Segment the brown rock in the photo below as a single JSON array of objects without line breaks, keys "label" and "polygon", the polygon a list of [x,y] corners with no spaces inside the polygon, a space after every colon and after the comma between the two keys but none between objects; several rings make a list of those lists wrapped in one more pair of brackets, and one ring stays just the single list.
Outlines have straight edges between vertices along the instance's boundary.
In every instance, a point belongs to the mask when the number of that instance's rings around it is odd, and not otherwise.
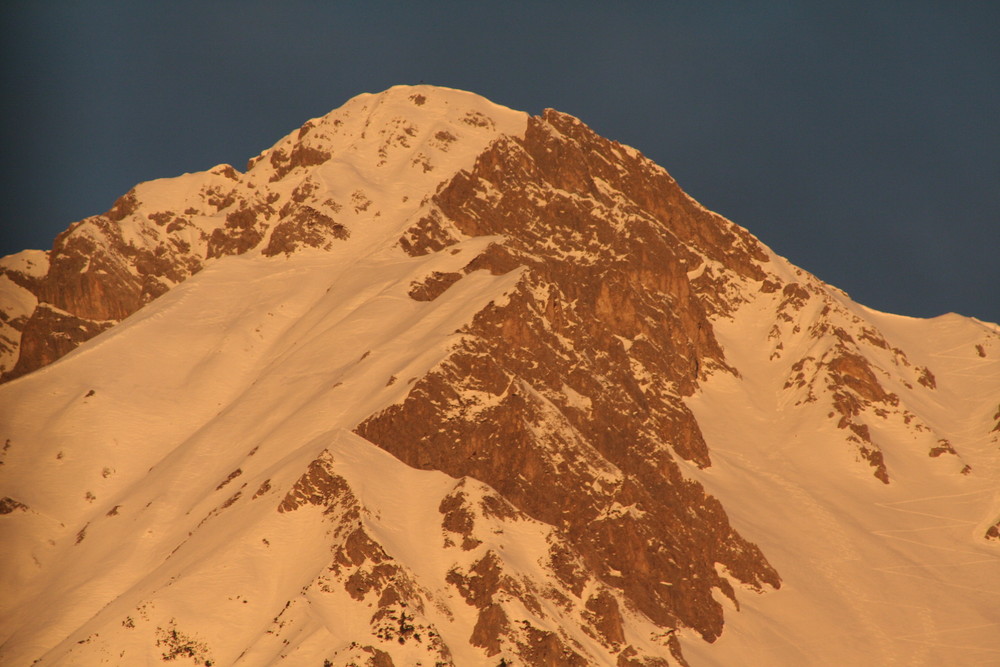
[{"label": "brown rock", "polygon": [[988,528],[985,534],[985,538],[989,540],[993,540],[1000,541],[1000,520],[999,520]]},{"label": "brown rock", "polygon": [[[504,307],[486,307],[463,332],[462,343],[438,369],[416,382],[405,401],[360,423],[356,432],[414,466],[482,480],[531,517],[559,527],[566,542],[566,561],[552,565],[572,590],[592,576],[621,591],[626,601],[665,629],[688,624],[711,641],[722,629],[722,610],[710,592],[721,585],[713,563],[722,563],[737,577],[752,586],[781,583],[758,549],[732,531],[721,505],[681,475],[670,451],[705,467],[711,463],[696,421],[679,398],[694,391],[703,368],[729,370],[708,318],[709,312],[727,311],[735,304],[726,293],[688,281],[688,267],[701,262],[688,246],[703,248],[730,272],[760,281],[765,253],[747,233],[693,203],[662,170],[640,156],[597,136],[571,117],[548,112],[543,119],[531,119],[525,139],[501,138],[479,157],[473,171],[459,173],[432,198],[438,212],[424,217],[400,241],[413,255],[436,251],[457,240],[456,234],[505,236],[465,268],[503,273],[522,266],[528,270]],[[489,585],[477,596],[468,577],[455,573],[453,580],[477,606],[488,602]],[[489,392],[500,399],[487,409],[468,402],[466,388]],[[612,484],[601,480],[613,468],[623,475]],[[500,196],[477,197],[484,190]]]},{"label": "brown rock", "polygon": [[493,603],[480,610],[477,621],[470,639],[471,644],[485,649],[488,656],[497,655],[501,650],[501,638],[510,633],[510,624],[505,612],[500,605]]},{"label": "brown rock", "polygon": [[[116,226],[109,220],[98,217],[87,220],[69,229],[57,238],[50,254],[50,269],[39,292],[39,299],[83,319],[94,320],[120,320],[135,311],[141,304],[141,280],[131,272],[124,254],[125,245]],[[83,225],[106,237],[108,245],[117,249],[118,253],[110,253],[91,238],[90,233],[73,233]]]},{"label": "brown rock", "polygon": [[462,539],[462,550],[470,550],[482,543],[472,535],[475,522],[475,514],[467,507],[465,494],[460,490],[447,495],[440,504],[439,510],[444,516],[442,523],[442,528],[447,531],[457,533]]},{"label": "brown rock", "polygon": [[589,663],[585,658],[571,648],[554,632],[543,630],[534,627],[525,621],[522,625],[522,632],[527,635],[526,641],[518,641],[518,653],[530,665],[541,667],[586,667]]},{"label": "brown rock", "polygon": [[898,398],[883,389],[877,379],[868,362],[859,355],[844,351],[828,363],[829,370],[836,380],[867,400],[893,404],[898,403]]},{"label": "brown rock", "polygon": [[25,325],[22,334],[18,361],[10,372],[3,374],[2,380],[7,381],[21,376],[55,361],[74,349],[80,344],[112,326],[115,322],[103,321],[93,321],[77,317],[41,302]]},{"label": "brown rock", "polygon": [[432,301],[442,294],[453,284],[462,278],[462,274],[455,272],[440,272],[436,271],[431,274],[421,281],[414,283],[408,293],[411,298],[417,301]]},{"label": "brown rock", "polygon": [[257,245],[263,238],[263,231],[258,223],[258,216],[259,212],[249,207],[245,206],[228,214],[225,225],[214,230],[209,239],[206,253],[206,257],[210,259],[228,255],[238,255],[246,252]]},{"label": "brown rock", "polygon": [[612,644],[621,644],[625,642],[624,627],[622,618],[617,600],[609,591],[605,590],[587,600],[586,609],[592,614],[593,626],[605,642]]},{"label": "brown rock", "polygon": [[[287,154],[281,147],[271,152],[269,160],[275,170],[270,179],[271,183],[280,180],[296,168],[324,164],[332,155],[328,152],[297,141]],[[307,123],[299,133],[298,139],[302,139],[308,131]]]},{"label": "brown rock", "polygon": [[875,469],[874,476],[885,484],[889,484],[890,482],[887,469],[885,465],[883,453],[877,449],[864,446],[858,449],[862,457]]},{"label": "brown rock", "polygon": [[[639,652],[632,646],[627,646],[618,656],[616,663],[617,667],[668,667],[669,664],[667,660],[660,658],[645,656],[640,656]],[[678,659],[678,662],[685,667],[689,665],[682,659]]]},{"label": "brown rock", "polygon": [[371,646],[366,646],[361,649],[367,653],[371,654],[372,657],[367,660],[367,667],[395,667],[395,664],[392,659],[390,654],[386,652]]},{"label": "brown rock", "polygon": [[929,450],[929,457],[938,457],[946,453],[948,454],[957,455],[957,453],[950,443],[945,439],[940,439],[938,445],[937,445]]},{"label": "brown rock", "polygon": [[328,458],[322,457],[311,462],[307,470],[296,482],[277,508],[280,513],[293,511],[306,504],[325,507],[328,514],[338,508],[347,508],[357,506],[357,501],[344,478],[334,472]]},{"label": "brown rock", "polygon": [[10,497],[0,498],[0,515],[9,514],[17,510],[25,511],[29,508],[24,504]]},{"label": "brown rock", "polygon": [[308,205],[300,204],[291,208],[273,230],[267,246],[263,249],[262,254],[270,257],[281,253],[290,254],[296,250],[303,247],[329,249],[332,241],[346,239],[349,235],[348,230],[331,217]]},{"label": "brown rock", "polygon": [[921,372],[917,382],[931,389],[936,389],[936,380],[933,374],[927,367],[917,369]]}]

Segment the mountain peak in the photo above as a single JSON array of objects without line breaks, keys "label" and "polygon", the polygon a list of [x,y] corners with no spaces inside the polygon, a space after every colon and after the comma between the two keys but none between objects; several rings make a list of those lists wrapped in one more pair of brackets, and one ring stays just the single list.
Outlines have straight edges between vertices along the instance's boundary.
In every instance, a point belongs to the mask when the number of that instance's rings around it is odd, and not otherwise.
[{"label": "mountain peak", "polygon": [[[239,170],[229,165],[135,186],[107,212],[73,224],[51,249],[3,259],[0,286],[5,359],[19,359],[0,391],[0,525],[4,530],[0,612],[0,662],[82,663],[195,659],[199,664],[680,665],[760,663],[793,666],[818,655],[832,664],[976,662],[996,633],[980,620],[995,609],[1000,425],[1000,330],[954,315],[925,321],[876,313],[774,254],[748,231],[704,208],[640,152],[599,136],[577,118],[550,109],[533,118],[465,92],[426,86],[401,86],[357,97],[289,134]],[[912,642],[915,626],[928,638],[947,631],[948,642]]]},{"label": "mountain peak", "polygon": [[[498,136],[523,133],[528,115],[495,104],[473,93],[424,85],[394,87],[378,94],[360,94],[325,116],[311,120],[250,161],[244,174],[224,163],[206,171],[142,183],[123,195],[106,214],[79,221],[55,240],[48,278],[41,283],[39,297],[62,312],[58,333],[36,341],[36,327],[29,325],[27,338],[16,332],[0,358],[0,366],[9,380],[60,357],[86,337],[98,333],[201,269],[208,260],[250,252],[271,256],[308,248],[328,249],[344,240],[366,247],[399,234],[434,188],[460,169],[471,168],[476,156]],[[87,331],[85,337],[63,335],[72,330]]]},{"label": "mountain peak", "polygon": [[311,120],[250,162],[247,172],[263,164],[265,177],[271,182],[279,180],[296,168],[323,164],[332,159],[336,162],[349,162],[373,182],[421,180],[421,174],[432,180],[454,170],[454,165],[481,151],[485,144],[500,134],[521,134],[528,115],[495,104],[475,94],[447,88],[420,85],[416,86],[395,86],[381,93],[358,95],[327,115]]}]

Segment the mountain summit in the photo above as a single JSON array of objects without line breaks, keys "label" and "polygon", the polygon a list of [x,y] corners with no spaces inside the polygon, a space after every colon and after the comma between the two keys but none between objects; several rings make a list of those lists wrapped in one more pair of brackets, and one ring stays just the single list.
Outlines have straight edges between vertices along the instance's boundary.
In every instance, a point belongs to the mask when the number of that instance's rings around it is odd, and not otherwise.
[{"label": "mountain summit", "polygon": [[745,230],[702,207],[640,152],[599,136],[574,117],[552,110],[531,117],[465,92],[427,86],[398,86],[377,95],[362,95],[293,132],[239,170],[229,165],[136,186],[106,213],[70,225],[48,253],[30,250],[0,260],[0,359],[6,383],[0,387],[0,582],[0,662],[10,664],[387,665],[703,665],[982,664],[995,659],[1000,565],[1000,327],[953,315],[923,321],[870,311],[774,253]]}]

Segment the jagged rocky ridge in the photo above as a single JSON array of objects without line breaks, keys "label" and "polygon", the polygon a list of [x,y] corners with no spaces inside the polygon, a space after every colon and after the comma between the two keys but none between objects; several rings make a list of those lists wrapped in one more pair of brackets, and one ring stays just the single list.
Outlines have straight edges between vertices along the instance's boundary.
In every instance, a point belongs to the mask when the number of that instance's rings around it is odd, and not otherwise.
[{"label": "jagged rocky ridge", "polygon": [[[506,305],[481,311],[463,331],[461,346],[437,369],[417,382],[404,402],[366,420],[356,431],[413,466],[484,480],[530,516],[560,527],[583,559],[587,571],[622,589],[628,602],[664,628],[681,623],[714,640],[722,629],[721,607],[710,596],[714,585],[732,597],[731,585],[714,570],[716,562],[753,587],[780,583],[758,549],[733,532],[719,503],[683,477],[670,450],[700,466],[711,464],[699,427],[680,398],[694,391],[700,367],[728,370],[702,303],[690,286],[686,271],[704,261],[687,246],[708,247],[708,256],[750,276],[763,274],[752,261],[767,256],[745,232],[697,207],[664,172],[596,135],[569,116],[550,111],[529,121],[524,138],[504,138],[479,157],[471,173],[461,173],[434,196],[432,212],[404,235],[402,245],[413,254],[440,251],[462,236],[495,235],[504,238],[463,269],[505,274],[523,266],[524,274]],[[567,583],[582,586],[581,574],[566,573]],[[616,505],[636,511],[607,512]],[[727,307],[720,294],[714,307]]]},{"label": "jagged rocky ridge", "polygon": [[[230,167],[137,186],[106,214],[79,222],[58,238],[51,252],[5,259],[5,344],[9,362],[8,407],[37,406],[50,363],[109,327],[94,352],[120,350],[170,308],[193,314],[199,293],[227,332],[211,356],[197,358],[176,387],[190,390],[188,425],[148,437],[144,452],[123,454],[104,442],[146,427],[115,423],[106,410],[84,437],[65,432],[105,398],[103,388],[72,398],[46,433],[12,416],[5,435],[11,467],[1,517],[19,539],[6,553],[19,594],[9,604],[56,606],[55,620],[43,631],[15,621],[4,626],[5,656],[71,662],[91,655],[248,664],[317,660],[340,664],[684,664],[683,636],[717,641],[742,600],[781,587],[781,574],[699,480],[713,466],[712,450],[689,403],[709,381],[741,381],[747,369],[719,336],[753,311],[768,312],[757,346],[780,375],[783,403],[814,417],[875,485],[893,483],[893,468],[883,450],[893,428],[910,434],[932,465],[951,459],[955,476],[974,472],[925,405],[936,390],[935,372],[916,361],[845,295],[785,263],[741,228],[702,208],[638,151],[601,138],[576,119],[552,110],[531,118],[454,90],[403,87],[358,99],[302,128],[249,162],[245,174]],[[239,566],[277,569],[274,587],[237,579],[224,590],[245,618],[237,637],[222,637],[186,601],[197,598],[198,582]],[[250,318],[222,298],[227,273],[239,270],[277,294]],[[29,483],[68,454],[76,472],[55,502],[46,486]],[[140,537],[142,525],[157,538],[137,556],[110,555],[111,535]],[[65,558],[121,564],[121,573],[52,572]],[[996,330],[966,336],[986,364],[1000,352]],[[55,603],[45,578],[80,586],[79,598]],[[340,330],[336,352],[325,352],[312,330]],[[51,380],[89,362],[77,354],[51,369]],[[301,296],[285,283],[305,277],[316,283]],[[133,423],[155,414],[149,402],[131,410]],[[410,334],[435,322],[442,340]],[[213,373],[235,374],[218,397]],[[292,317],[275,306],[306,297]],[[151,302],[177,290],[177,297],[157,311]],[[378,309],[379,298],[399,303],[392,314]],[[252,265],[218,261],[236,254],[252,259]],[[298,535],[296,544],[279,545],[275,535]],[[144,479],[171,499],[138,488]],[[206,268],[186,291],[177,286]],[[185,473],[212,483],[179,482]]]}]

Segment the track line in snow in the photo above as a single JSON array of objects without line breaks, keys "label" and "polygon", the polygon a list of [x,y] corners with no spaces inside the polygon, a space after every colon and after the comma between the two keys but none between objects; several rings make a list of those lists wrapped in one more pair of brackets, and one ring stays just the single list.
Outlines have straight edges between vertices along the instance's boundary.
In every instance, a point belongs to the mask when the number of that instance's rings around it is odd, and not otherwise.
[{"label": "track line in snow", "polygon": [[952,652],[954,658],[954,651],[960,651],[970,659],[966,664],[987,665],[1000,665],[1000,659],[994,656],[1000,656],[1000,643],[995,641],[990,644],[988,640],[982,644],[976,645],[961,644],[953,641],[948,642],[944,636],[939,640],[934,640],[935,636],[976,631],[985,637],[997,637],[1000,632],[993,630],[990,634],[986,630],[990,628],[1000,628],[1000,623],[988,623],[979,625],[963,626],[926,632],[915,633],[894,637],[900,641],[945,649]]},{"label": "track line in snow", "polygon": [[[893,505],[921,502],[928,500],[934,500],[963,497],[965,496],[980,495],[990,492],[990,489],[983,489],[979,490],[954,494],[934,495],[898,501],[882,502],[877,503],[877,505],[892,509],[897,509]],[[897,510],[900,511],[908,511],[906,510]]]},{"label": "track line in snow", "polygon": [[882,568],[872,568],[876,571],[884,571],[890,574],[894,574],[898,576],[933,582],[937,586],[945,586],[956,589],[969,591],[994,597],[1000,600],[1000,591],[992,591],[986,590],[980,587],[967,586],[953,583],[949,581],[943,581],[939,578],[889,570]]},{"label": "track line in snow", "polygon": [[880,571],[890,572],[903,569],[914,569],[918,568],[925,569],[939,568],[960,567],[985,563],[996,563],[998,560],[990,558],[971,561],[967,561],[956,563],[935,563],[923,564],[899,565],[875,568]]},{"label": "track line in snow", "polygon": [[[932,634],[940,634],[952,632],[964,631],[995,627],[1000,629],[1000,622],[993,622],[978,625],[964,626],[959,626],[954,628],[940,629]],[[922,636],[928,633],[911,633],[913,634],[900,635],[896,638],[903,639]],[[983,650],[1000,653],[1000,647],[994,649],[990,648],[976,647],[979,650]]]},{"label": "track line in snow", "polygon": [[918,541],[884,534],[889,531],[872,531],[873,534],[890,539],[896,540],[902,542],[919,546],[929,549],[933,549],[950,553],[974,555],[978,556],[983,554],[949,547],[933,545]]}]

